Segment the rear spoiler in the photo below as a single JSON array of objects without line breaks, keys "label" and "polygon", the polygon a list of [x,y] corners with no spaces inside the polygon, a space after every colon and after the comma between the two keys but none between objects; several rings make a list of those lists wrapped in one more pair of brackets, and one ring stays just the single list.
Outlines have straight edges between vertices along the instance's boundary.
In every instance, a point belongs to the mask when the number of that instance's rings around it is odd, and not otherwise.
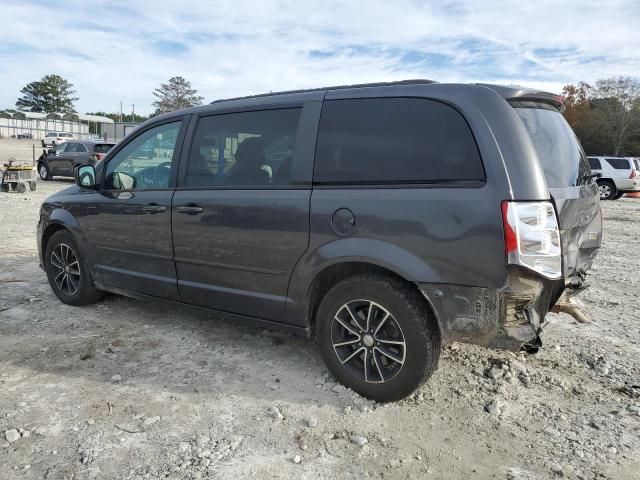
[{"label": "rear spoiler", "polygon": [[506,100],[511,102],[515,102],[519,101],[524,102],[533,102],[546,104],[558,110],[562,110],[564,103],[564,96],[525,87],[517,86],[509,86],[478,83],[477,85],[485,87],[490,89],[497,93]]},{"label": "rear spoiler", "polygon": [[562,95],[558,95],[546,92],[527,92],[527,93],[510,98],[506,100],[513,101],[528,101],[544,103],[549,104],[553,106],[559,110],[564,107],[564,98]]}]

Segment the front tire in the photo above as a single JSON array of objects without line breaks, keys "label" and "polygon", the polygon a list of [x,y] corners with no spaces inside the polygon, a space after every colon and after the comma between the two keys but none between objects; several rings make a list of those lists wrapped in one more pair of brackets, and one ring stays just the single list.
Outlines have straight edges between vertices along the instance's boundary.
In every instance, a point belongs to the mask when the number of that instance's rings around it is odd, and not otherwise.
[{"label": "front tire", "polygon": [[341,383],[368,398],[382,402],[396,401],[408,396],[428,380],[437,367],[440,354],[440,332],[424,298],[410,285],[398,280],[378,274],[368,274],[347,278],[336,285],[324,296],[317,313],[317,334],[322,356],[329,370]]},{"label": "front tire", "polygon": [[42,162],[38,165],[38,173],[40,177],[43,181],[47,181],[52,179],[51,178],[50,172],[46,163]]},{"label": "front tire", "polygon": [[45,270],[51,287],[55,295],[65,304],[76,306],[86,305],[96,302],[103,296],[102,292],[94,288],[89,271],[78,247],[71,233],[66,230],[61,230],[53,233],[46,246],[44,260]]}]

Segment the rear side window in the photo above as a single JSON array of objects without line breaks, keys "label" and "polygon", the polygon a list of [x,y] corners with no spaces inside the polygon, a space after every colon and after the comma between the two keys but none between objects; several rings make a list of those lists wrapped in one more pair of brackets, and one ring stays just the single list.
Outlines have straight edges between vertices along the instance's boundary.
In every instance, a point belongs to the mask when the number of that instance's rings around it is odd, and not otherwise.
[{"label": "rear side window", "polygon": [[627,159],[617,158],[606,158],[606,160],[614,169],[627,170],[631,169],[629,162]]},{"label": "rear side window", "polygon": [[600,160],[596,158],[588,158],[588,161],[591,169],[594,170],[600,170],[602,169]]},{"label": "rear side window", "polygon": [[469,126],[459,112],[447,105],[431,100],[411,98],[379,98],[371,99],[329,100],[323,106],[318,136],[314,173],[314,182],[322,184],[359,184],[422,183],[457,181],[484,181],[484,172],[478,150]]},{"label": "rear side window", "polygon": [[194,136],[189,158],[185,187],[209,187],[222,186],[240,188],[250,188],[273,185],[289,185],[296,136],[301,108],[289,108],[269,110],[212,115],[200,119]]},{"label": "rear side window", "polygon": [[107,153],[113,146],[113,144],[95,144],[94,147],[93,151],[96,153]]},{"label": "rear side window", "polygon": [[554,188],[583,185],[590,182],[590,168],[581,146],[573,131],[560,112],[551,108],[545,108],[517,107],[516,110],[529,134],[540,161],[549,187]]}]

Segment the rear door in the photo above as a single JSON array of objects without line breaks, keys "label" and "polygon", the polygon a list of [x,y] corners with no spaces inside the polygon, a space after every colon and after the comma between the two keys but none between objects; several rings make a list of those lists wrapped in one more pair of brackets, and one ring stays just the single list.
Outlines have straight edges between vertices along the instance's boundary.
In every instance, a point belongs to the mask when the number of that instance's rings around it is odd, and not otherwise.
[{"label": "rear door", "polygon": [[288,283],[295,265],[308,246],[309,232],[309,211],[314,131],[309,135],[313,121],[317,127],[318,102],[315,108],[299,105],[280,108],[219,114],[199,117],[188,160],[181,168],[181,179],[173,199],[172,218],[174,248],[180,298],[183,302],[238,314],[282,321],[284,317]]},{"label": "rear door", "polygon": [[556,206],[561,234],[563,254],[563,269],[566,282],[571,282],[571,277],[584,275],[601,244],[602,216],[600,207],[599,190],[591,171],[589,164],[580,144],[571,128],[558,110],[551,106],[543,103],[519,101],[512,103],[529,133],[545,175],[552,199]]}]

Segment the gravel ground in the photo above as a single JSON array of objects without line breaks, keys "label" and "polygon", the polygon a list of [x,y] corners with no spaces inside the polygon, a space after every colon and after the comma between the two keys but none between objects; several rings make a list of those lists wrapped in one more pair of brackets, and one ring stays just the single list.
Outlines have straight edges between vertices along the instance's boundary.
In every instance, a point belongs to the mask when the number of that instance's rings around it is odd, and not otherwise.
[{"label": "gravel ground", "polygon": [[312,340],[194,315],[179,309],[109,295],[96,305],[78,308],[63,305],[54,297],[37,263],[35,232],[39,204],[47,196],[70,182],[39,182],[36,193],[0,194],[0,479],[283,478],[412,478],[455,479],[640,478],[640,279],[640,200],[628,199],[604,203],[604,245],[590,277],[591,287],[580,296],[594,324],[578,324],[566,315],[551,315],[543,336],[544,348],[536,356],[521,356],[459,344],[447,345],[433,379],[410,399],[385,406],[371,402],[335,383],[326,370]]}]

